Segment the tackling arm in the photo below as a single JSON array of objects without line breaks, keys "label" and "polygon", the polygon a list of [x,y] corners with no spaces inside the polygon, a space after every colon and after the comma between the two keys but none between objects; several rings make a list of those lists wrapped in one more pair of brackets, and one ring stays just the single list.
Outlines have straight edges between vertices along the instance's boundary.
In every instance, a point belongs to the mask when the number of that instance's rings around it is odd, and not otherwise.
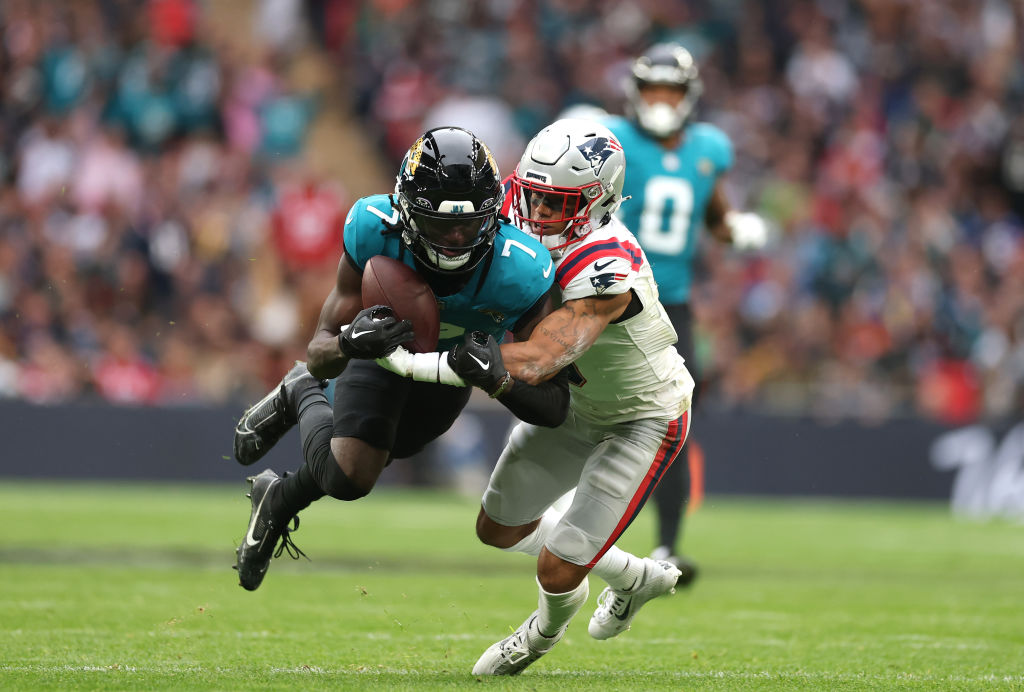
[{"label": "tackling arm", "polygon": [[[533,384],[518,380],[506,369],[508,380],[504,381],[503,392],[495,397],[511,412],[525,422],[546,427],[556,427],[564,422],[568,412],[570,396],[568,372],[564,369],[545,381]],[[535,329],[554,309],[550,293],[532,314],[516,326],[514,333],[515,342],[528,342]]]},{"label": "tackling arm", "polygon": [[631,302],[632,290],[624,293],[608,296],[591,296],[567,301],[559,308],[543,318],[526,341],[502,345],[501,351],[505,366],[513,377],[529,384],[537,384],[550,378],[574,361],[596,341],[607,325],[622,315]]},{"label": "tackling arm", "polygon": [[[378,364],[391,371],[418,381],[435,382],[459,386],[470,384],[481,388],[500,402],[521,420],[538,426],[555,427],[564,422],[569,406],[568,372],[552,372],[545,380],[532,383],[515,379],[503,363],[503,348],[499,346],[493,337],[480,332],[466,334],[465,343],[454,347],[451,351],[413,354],[400,347],[386,357],[377,360]],[[515,339],[525,340],[530,337],[535,325],[553,310],[550,299],[546,295],[515,328]]]}]

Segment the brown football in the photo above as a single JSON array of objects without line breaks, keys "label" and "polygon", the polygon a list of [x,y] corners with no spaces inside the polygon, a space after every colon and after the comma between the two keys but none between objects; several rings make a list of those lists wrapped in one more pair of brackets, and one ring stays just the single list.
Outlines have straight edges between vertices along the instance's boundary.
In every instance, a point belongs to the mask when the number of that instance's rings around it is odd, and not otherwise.
[{"label": "brown football", "polygon": [[363,306],[386,305],[392,308],[399,319],[407,319],[412,322],[415,334],[415,340],[403,345],[412,352],[430,352],[436,350],[439,333],[439,309],[435,296],[426,281],[412,268],[392,258],[379,255],[370,258],[365,266],[362,278],[361,290]]}]

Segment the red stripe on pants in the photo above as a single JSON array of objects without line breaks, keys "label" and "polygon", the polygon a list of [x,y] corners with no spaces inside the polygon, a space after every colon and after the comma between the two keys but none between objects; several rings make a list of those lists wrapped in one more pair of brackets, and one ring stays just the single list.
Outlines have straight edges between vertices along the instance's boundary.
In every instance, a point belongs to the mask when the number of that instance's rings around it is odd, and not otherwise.
[{"label": "red stripe on pants", "polygon": [[665,472],[675,460],[685,441],[688,431],[688,420],[689,410],[679,418],[672,421],[655,457],[644,478],[631,500],[624,514],[608,539],[596,555],[586,566],[591,569],[621,535],[636,517]]}]

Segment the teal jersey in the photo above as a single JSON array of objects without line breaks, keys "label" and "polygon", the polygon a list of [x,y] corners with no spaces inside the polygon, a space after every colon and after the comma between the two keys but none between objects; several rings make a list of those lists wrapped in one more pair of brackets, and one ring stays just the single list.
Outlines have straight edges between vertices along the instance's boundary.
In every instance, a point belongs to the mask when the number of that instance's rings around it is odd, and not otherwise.
[{"label": "teal jersey", "polygon": [[618,215],[626,227],[634,233],[647,256],[659,289],[661,303],[668,305],[689,301],[693,272],[693,264],[707,206],[717,179],[731,167],[733,160],[732,145],[727,135],[715,126],[705,123],[693,123],[685,127],[681,143],[675,150],[667,150],[626,118],[612,116],[602,121],[619,139],[627,159],[623,196],[628,198],[620,208]]},{"label": "teal jersey", "polygon": [[[441,325],[438,350],[444,350],[462,342],[465,332],[477,330],[491,334],[500,342],[522,316],[548,292],[554,280],[553,264],[548,250],[532,237],[511,225],[502,223],[495,237],[493,258],[488,265],[486,258],[475,268],[470,279],[458,293],[438,297]],[[398,223],[398,213],[391,205],[388,195],[381,194],[362,198],[353,205],[345,222],[344,235],[345,252],[361,271],[371,256],[382,255],[398,260],[415,269],[416,265],[410,251],[403,245],[399,232],[384,233],[387,224]]]}]

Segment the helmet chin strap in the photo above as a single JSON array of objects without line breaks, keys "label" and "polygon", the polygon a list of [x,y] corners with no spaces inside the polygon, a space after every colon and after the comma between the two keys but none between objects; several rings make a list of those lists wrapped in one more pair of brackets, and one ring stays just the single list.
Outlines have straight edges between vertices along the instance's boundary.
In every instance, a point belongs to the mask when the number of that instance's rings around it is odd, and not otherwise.
[{"label": "helmet chin strap", "polygon": [[555,250],[563,247],[566,243],[566,237],[564,233],[560,233],[556,234],[542,235],[538,237],[540,241],[548,250]]},{"label": "helmet chin strap", "polygon": [[561,257],[567,247],[583,240],[583,237],[589,232],[589,228],[586,233],[580,234],[575,233],[578,227],[574,227],[556,234],[549,234],[536,236],[544,247],[548,249],[553,259]]}]

